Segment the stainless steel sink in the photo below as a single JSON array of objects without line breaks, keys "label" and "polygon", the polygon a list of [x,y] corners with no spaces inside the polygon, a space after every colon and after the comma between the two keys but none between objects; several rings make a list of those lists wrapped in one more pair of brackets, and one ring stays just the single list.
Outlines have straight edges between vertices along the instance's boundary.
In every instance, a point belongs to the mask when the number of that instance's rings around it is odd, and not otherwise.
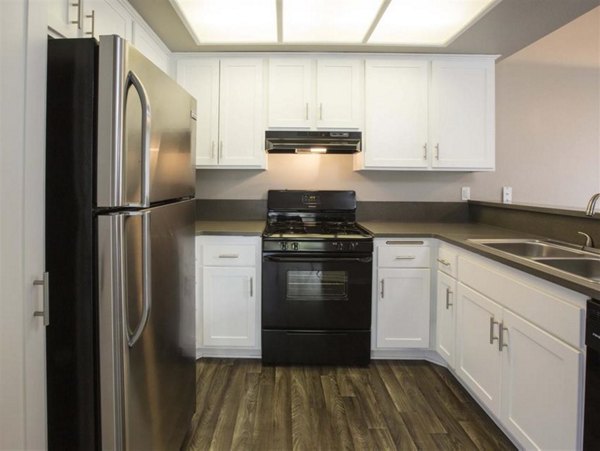
[{"label": "stainless steel sink", "polygon": [[566,272],[572,275],[578,276],[593,282],[600,283],[600,254],[584,251],[576,248],[572,248],[567,244],[557,244],[540,240],[530,239],[471,239],[469,241],[519,257]]},{"label": "stainless steel sink", "polygon": [[554,259],[547,259],[539,260],[538,262],[580,277],[582,277],[595,282],[600,282],[600,259],[596,258],[558,258]]},{"label": "stainless steel sink", "polygon": [[489,242],[479,242],[486,246],[518,256],[528,258],[580,257],[585,255],[583,253],[578,251],[569,249],[552,244],[533,240],[531,241],[517,241]]}]

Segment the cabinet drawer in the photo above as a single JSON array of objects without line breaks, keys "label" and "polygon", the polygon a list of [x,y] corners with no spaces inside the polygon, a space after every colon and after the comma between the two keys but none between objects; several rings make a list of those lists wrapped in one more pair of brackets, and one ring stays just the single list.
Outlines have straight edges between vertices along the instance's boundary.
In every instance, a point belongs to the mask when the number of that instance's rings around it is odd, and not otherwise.
[{"label": "cabinet drawer", "polygon": [[453,249],[447,246],[441,245],[438,251],[437,264],[437,269],[455,278],[457,277],[457,266],[458,256],[457,252]]},{"label": "cabinet drawer", "polygon": [[378,267],[397,267],[401,268],[408,267],[413,267],[430,268],[430,247],[419,245],[387,245],[378,248]]},{"label": "cabinet drawer", "polygon": [[233,244],[229,245],[221,244],[205,244],[203,247],[203,265],[208,266],[248,266],[252,267],[256,265],[255,246],[253,245],[247,245]]}]

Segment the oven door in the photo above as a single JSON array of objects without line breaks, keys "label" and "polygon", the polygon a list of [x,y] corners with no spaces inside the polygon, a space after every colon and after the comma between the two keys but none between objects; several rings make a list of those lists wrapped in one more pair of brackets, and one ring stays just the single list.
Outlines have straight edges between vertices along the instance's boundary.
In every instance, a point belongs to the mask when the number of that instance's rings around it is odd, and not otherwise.
[{"label": "oven door", "polygon": [[263,329],[331,330],[371,329],[372,254],[263,254],[262,325]]}]

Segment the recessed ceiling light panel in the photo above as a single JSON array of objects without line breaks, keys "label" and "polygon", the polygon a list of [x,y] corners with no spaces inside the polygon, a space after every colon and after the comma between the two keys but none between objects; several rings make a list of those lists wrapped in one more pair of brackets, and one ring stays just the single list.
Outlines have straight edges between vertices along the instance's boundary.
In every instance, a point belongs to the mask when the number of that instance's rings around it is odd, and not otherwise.
[{"label": "recessed ceiling light panel", "polygon": [[282,4],[283,32],[283,43],[361,43],[384,0],[283,0]]},{"label": "recessed ceiling light panel", "polygon": [[232,44],[241,43],[245,44],[258,43],[277,43],[277,37],[276,0],[170,0],[194,37],[197,44],[219,44],[223,43]]},{"label": "recessed ceiling light panel", "polygon": [[370,44],[417,45],[442,46],[447,45],[469,25],[490,7],[500,0],[392,0],[367,42]]}]

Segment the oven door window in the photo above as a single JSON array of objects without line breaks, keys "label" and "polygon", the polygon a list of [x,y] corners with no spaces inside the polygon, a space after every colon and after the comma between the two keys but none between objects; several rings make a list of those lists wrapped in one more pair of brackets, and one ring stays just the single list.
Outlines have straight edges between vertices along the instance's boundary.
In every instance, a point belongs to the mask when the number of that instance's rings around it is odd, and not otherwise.
[{"label": "oven door window", "polygon": [[347,271],[308,270],[292,270],[287,271],[286,290],[286,299],[292,301],[348,301],[348,275]]}]

